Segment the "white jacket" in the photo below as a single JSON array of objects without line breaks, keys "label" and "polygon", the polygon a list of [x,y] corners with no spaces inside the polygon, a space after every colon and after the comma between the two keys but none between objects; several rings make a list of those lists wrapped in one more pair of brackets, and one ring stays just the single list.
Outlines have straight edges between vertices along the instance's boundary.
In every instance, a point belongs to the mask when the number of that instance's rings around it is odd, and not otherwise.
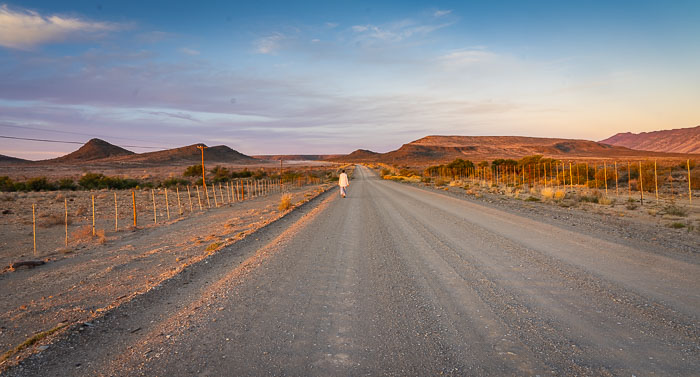
[{"label": "white jacket", "polygon": [[345,187],[349,186],[349,184],[348,177],[346,173],[341,173],[339,177],[339,186],[341,187]]}]

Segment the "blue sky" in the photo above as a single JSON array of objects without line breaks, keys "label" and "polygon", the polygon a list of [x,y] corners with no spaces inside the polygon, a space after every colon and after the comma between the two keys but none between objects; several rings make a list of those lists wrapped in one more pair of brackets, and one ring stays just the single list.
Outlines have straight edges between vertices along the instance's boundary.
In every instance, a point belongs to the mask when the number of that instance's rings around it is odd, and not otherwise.
[{"label": "blue sky", "polygon": [[[347,153],[359,147],[388,152],[409,141],[431,134],[480,135],[518,135],[599,140],[618,132],[635,132],[697,126],[700,120],[700,1],[601,1],[573,2],[551,1],[333,2],[215,2],[141,1],[137,2],[53,1],[0,2],[0,136],[85,141],[94,135],[119,145],[172,147],[201,142],[211,145],[226,144],[246,154],[307,153]],[[55,157],[77,148],[73,145],[0,139],[0,154],[35,159]],[[150,149],[129,147],[139,153]]]}]

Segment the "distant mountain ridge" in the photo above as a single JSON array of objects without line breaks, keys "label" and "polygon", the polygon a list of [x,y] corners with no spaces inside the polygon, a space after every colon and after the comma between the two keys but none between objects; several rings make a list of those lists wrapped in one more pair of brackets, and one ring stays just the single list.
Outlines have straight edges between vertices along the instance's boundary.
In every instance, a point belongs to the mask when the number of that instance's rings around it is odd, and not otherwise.
[{"label": "distant mountain ridge", "polygon": [[459,158],[477,160],[485,160],[497,158],[512,158],[516,159],[531,155],[543,155],[556,158],[579,158],[634,157],[647,156],[656,152],[649,152],[633,150],[625,147],[609,145],[587,140],[509,136],[453,136],[431,135],[403,145],[399,149],[385,153],[378,153],[360,150],[333,160],[347,162],[376,162],[414,164],[426,164],[449,161]]},{"label": "distant mountain ridge", "polygon": [[629,132],[619,133],[606,139],[600,141],[600,143],[627,147],[632,149],[650,151],[676,153],[700,153],[700,126],[695,127],[637,133],[637,134]]},{"label": "distant mountain ridge", "polygon": [[[152,152],[140,153],[133,152],[100,139],[94,139],[90,140],[77,150],[61,157],[46,160],[36,161],[23,160],[8,156],[0,155],[0,162],[6,165],[18,163],[28,163],[34,165],[91,164],[100,164],[104,165],[115,164],[127,165],[132,164],[146,165],[192,163],[198,163],[201,159],[201,152],[196,146],[205,144],[194,144],[188,146]],[[261,161],[241,153],[224,145],[205,148],[205,162],[226,163],[255,163]]]}]

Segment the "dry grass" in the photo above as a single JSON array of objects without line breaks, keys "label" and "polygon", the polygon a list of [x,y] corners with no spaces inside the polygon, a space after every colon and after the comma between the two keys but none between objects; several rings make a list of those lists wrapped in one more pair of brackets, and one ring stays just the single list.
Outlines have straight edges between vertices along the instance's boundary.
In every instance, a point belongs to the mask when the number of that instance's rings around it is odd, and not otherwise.
[{"label": "dry grass", "polygon": [[687,217],[688,215],[688,210],[685,208],[674,205],[669,205],[664,208],[664,212],[669,215],[681,217]]},{"label": "dry grass", "polygon": [[[39,222],[39,226],[45,228],[62,225],[65,225],[65,220],[66,220],[64,215],[54,214],[53,214],[46,216],[46,217],[43,221]],[[71,224],[72,222],[71,218],[69,216],[68,220],[68,224]]]},{"label": "dry grass", "polygon": [[284,195],[283,195],[280,201],[278,208],[280,211],[284,211],[288,210],[291,206],[291,200],[292,198],[290,194],[286,194]]},{"label": "dry grass", "polygon": [[204,250],[207,251],[207,252],[216,250],[220,247],[222,246],[222,242],[215,242],[211,244]]},{"label": "dry grass", "polygon": [[557,190],[556,191],[554,194],[554,199],[559,201],[560,200],[564,199],[566,195],[566,192],[563,190],[559,190],[561,189]]},{"label": "dry grass", "polygon": [[554,196],[554,190],[550,188],[545,188],[541,190],[541,196],[545,199],[552,199]]},{"label": "dry grass", "polygon": [[600,197],[598,200],[598,204],[605,205],[611,205],[615,202],[614,200],[607,197]]},{"label": "dry grass", "polygon": [[24,342],[0,356],[0,365],[15,354],[31,346],[45,338],[60,330],[66,326],[66,324],[61,324],[51,329],[38,333],[24,341]]},{"label": "dry grass", "polygon": [[104,229],[96,229],[94,237],[92,231],[92,225],[86,225],[77,229],[71,233],[71,237],[72,241],[77,243],[90,242],[95,242],[99,244],[103,244],[106,242],[106,238]]}]

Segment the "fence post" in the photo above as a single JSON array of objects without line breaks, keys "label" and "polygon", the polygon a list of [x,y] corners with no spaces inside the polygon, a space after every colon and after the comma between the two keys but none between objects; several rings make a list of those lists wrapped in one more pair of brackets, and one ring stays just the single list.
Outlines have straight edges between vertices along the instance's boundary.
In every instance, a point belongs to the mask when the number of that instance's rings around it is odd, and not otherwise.
[{"label": "fence post", "polygon": [[654,166],[654,170],[655,178],[654,176],[655,182],[655,193],[657,204],[659,200],[658,190],[658,186],[657,169],[657,162],[655,159]]},{"label": "fence post", "polygon": [[137,215],[135,199],[135,193],[132,189],[132,197],[133,215],[133,220],[134,228],[138,227],[137,226]]},{"label": "fence post", "polygon": [[170,220],[169,206],[168,197],[168,190],[166,186],[165,190],[165,194],[166,206],[167,219]]},{"label": "fence post", "polygon": [[689,202],[692,203],[692,199],[691,180],[691,174],[690,169],[689,160],[688,158],[687,163],[688,179],[689,197]]},{"label": "fence post", "polygon": [[218,204],[217,198],[215,190],[215,185],[211,184],[213,185],[211,185],[214,199],[215,203],[215,206],[218,208],[219,205]]},{"label": "fence post", "polygon": [[37,255],[36,242],[36,225],[35,208],[35,204],[32,204],[33,227],[33,255],[35,256]]},{"label": "fence post", "polygon": [[65,218],[65,222],[64,220],[65,226],[65,245],[67,248],[68,244],[68,219],[67,202],[67,198],[64,198]]},{"label": "fence post", "polygon": [[92,196],[92,236],[94,237],[96,233],[95,228],[95,200],[94,193]]},{"label": "fence post", "polygon": [[154,189],[152,189],[152,194],[153,208],[154,220],[154,224],[157,224],[156,204],[155,199]]},{"label": "fence post", "polygon": [[195,186],[196,188],[198,198],[198,202],[200,211],[202,211],[202,206],[200,193],[198,189],[198,186],[197,185]]},{"label": "fence post", "polygon": [[117,195],[115,191],[114,193],[115,212],[115,232],[118,231],[118,210],[117,199]]},{"label": "fence post", "polygon": [[640,185],[641,205],[643,205],[643,198],[644,200],[643,193],[643,180],[642,167],[642,163],[643,162],[639,161],[639,179]]},{"label": "fence post", "polygon": [[226,204],[225,203],[225,200],[223,194],[222,185],[223,184],[219,183],[220,192],[220,196],[222,201],[222,205]]}]

